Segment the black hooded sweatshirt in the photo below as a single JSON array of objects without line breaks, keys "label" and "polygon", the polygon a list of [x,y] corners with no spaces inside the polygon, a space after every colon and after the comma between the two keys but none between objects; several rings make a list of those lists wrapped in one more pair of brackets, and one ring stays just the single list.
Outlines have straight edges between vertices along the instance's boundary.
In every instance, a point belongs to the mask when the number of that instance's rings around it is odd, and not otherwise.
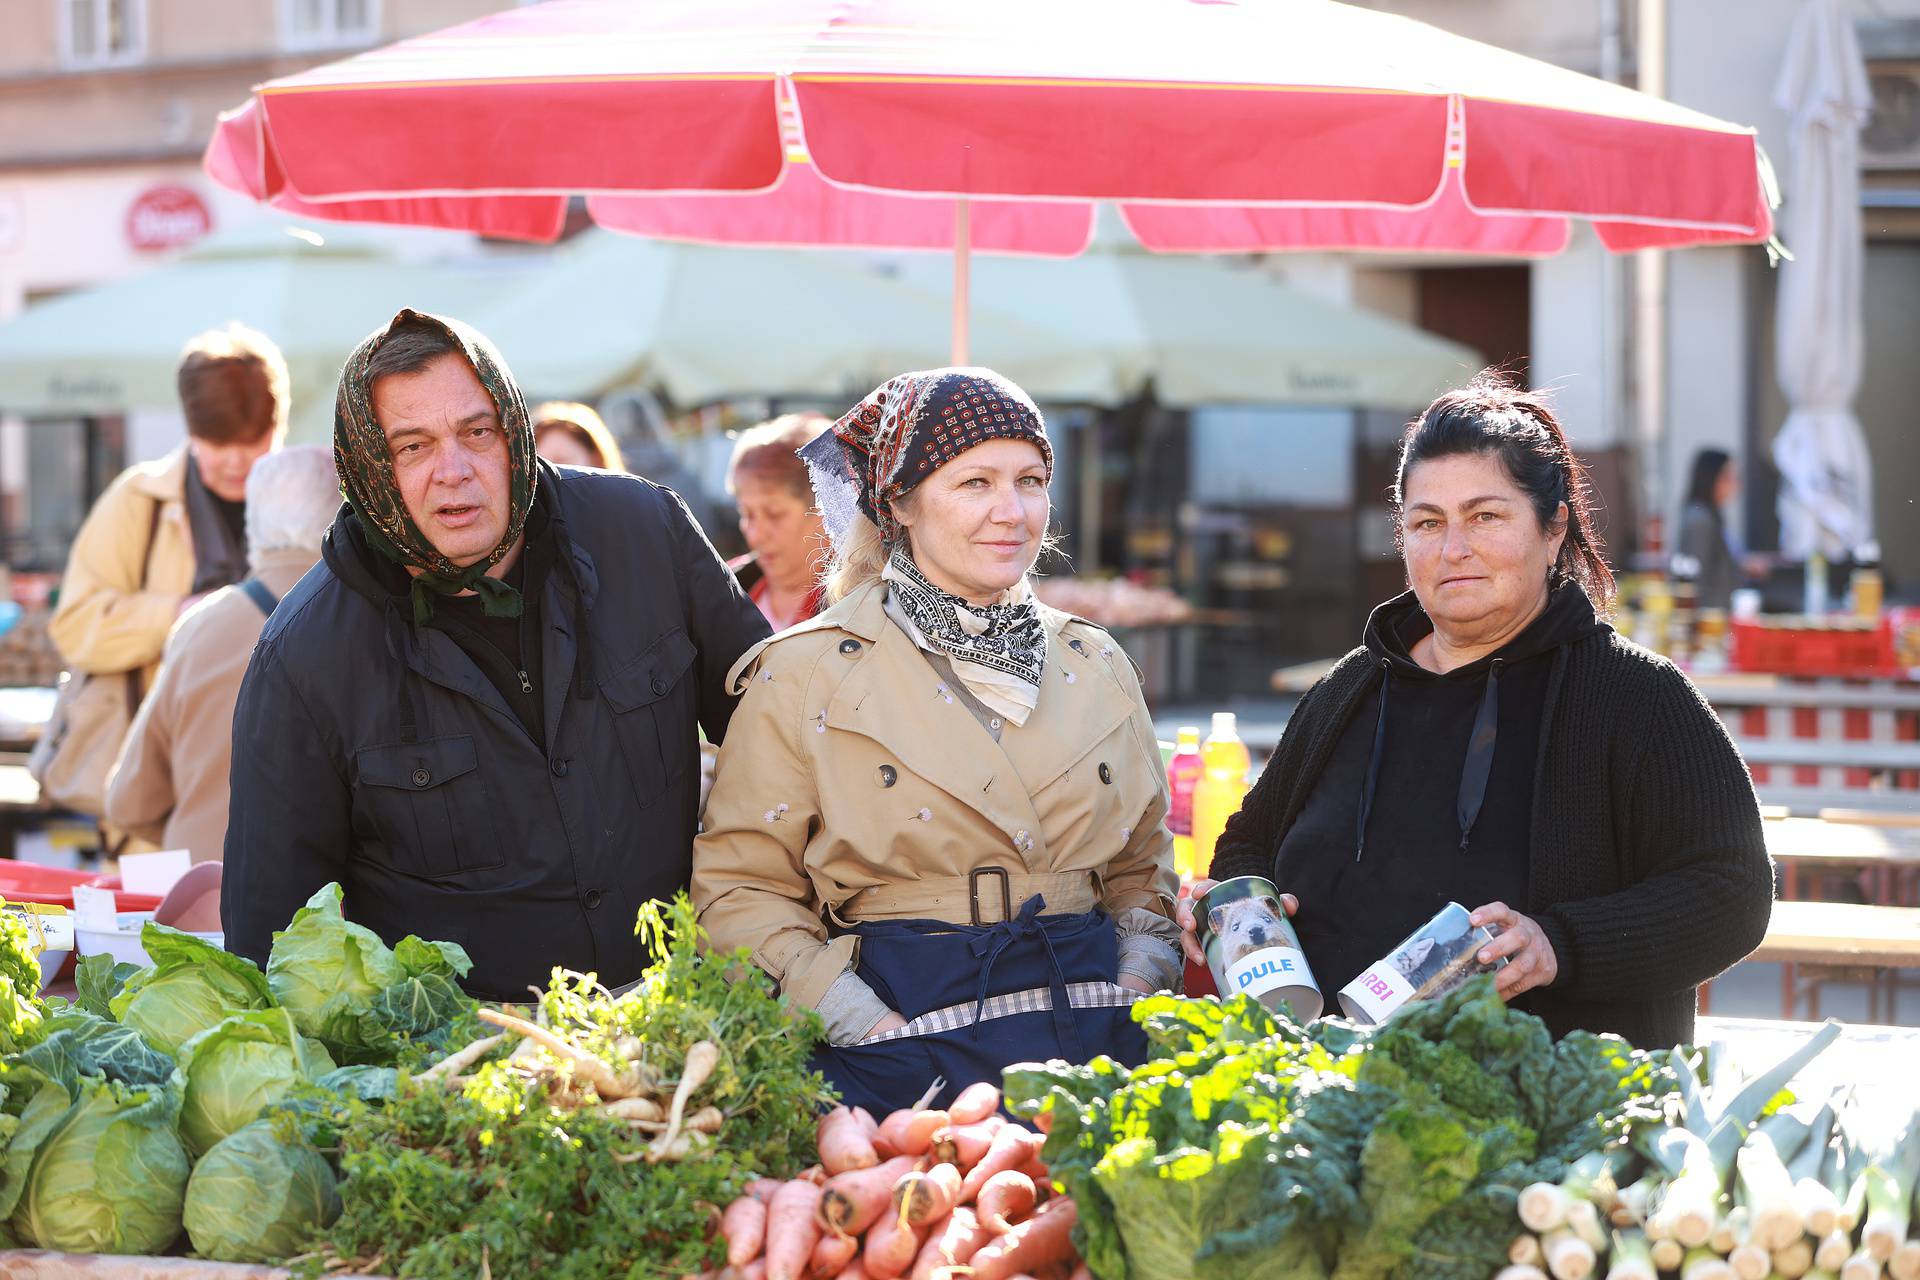
[{"label": "black hooded sweatshirt", "polygon": [[[1557,1036],[1576,1029],[1617,1033],[1645,1047],[1682,1043],[1693,1035],[1694,988],[1752,951],[1768,927],[1773,879],[1752,784],[1727,732],[1681,672],[1598,622],[1578,586],[1561,583],[1542,618],[1503,652],[1497,683],[1491,661],[1436,677],[1406,659],[1427,625],[1409,594],[1381,606],[1368,629],[1368,645],[1350,652],[1300,700],[1270,763],[1219,841],[1209,873],[1216,879],[1260,874],[1300,896],[1303,946],[1329,1001],[1354,971],[1381,956],[1446,901],[1500,896],[1537,922],[1555,952],[1559,975],[1524,999]],[[1471,764],[1491,685],[1493,706],[1484,791]],[[1382,743],[1363,851],[1356,834],[1376,737]],[[1383,686],[1388,707],[1383,735],[1379,713]]]},{"label": "black hooded sweatshirt", "polygon": [[1577,588],[1552,593],[1544,613],[1497,653],[1442,675],[1424,669],[1411,657],[1413,646],[1434,629],[1409,593],[1379,606],[1368,621],[1364,641],[1367,657],[1386,677],[1357,704],[1316,788],[1278,849],[1279,885],[1302,900],[1295,929],[1331,1008],[1334,994],[1451,900],[1471,909],[1498,901],[1522,910],[1526,901],[1533,779],[1553,650],[1605,626]]}]

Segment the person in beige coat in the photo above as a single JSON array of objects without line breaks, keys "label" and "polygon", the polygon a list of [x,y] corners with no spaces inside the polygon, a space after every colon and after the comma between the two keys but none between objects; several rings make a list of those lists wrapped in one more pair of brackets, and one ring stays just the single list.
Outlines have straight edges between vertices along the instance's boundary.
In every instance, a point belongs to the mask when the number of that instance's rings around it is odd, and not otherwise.
[{"label": "person in beige coat", "polygon": [[1052,456],[1040,415],[1021,389],[985,369],[945,369],[891,379],[805,449],[834,549],[825,612],[747,652],[730,677],[741,695],[694,852],[693,899],[715,948],[745,947],[791,999],[822,1014],[829,1038],[816,1063],[850,1103],[881,1111],[911,1104],[940,1080],[936,1103],[1018,1061],[1047,1057],[1137,1059],[1146,1046],[1128,1011],[1134,998],[1179,984],[1167,798],[1153,729],[1133,666],[1106,632],[1035,601],[1027,577],[1045,541]]},{"label": "person in beige coat", "polygon": [[177,382],[189,439],[162,459],[133,466],[119,476],[94,503],[75,540],[49,627],[49,636],[70,668],[93,675],[145,669],[143,684],[150,687],[170,628],[191,599],[239,580],[247,572],[243,520],[246,479],[255,461],[278,445],[286,430],[288,372],[279,350],[261,334],[234,326],[193,338],[183,353]]},{"label": "person in beige coat", "polygon": [[253,648],[271,608],[319,560],[322,539],[340,506],[340,489],[329,450],[304,445],[267,456],[253,466],[246,488],[250,576],[240,584],[216,591],[183,615],[168,637],[158,678],[139,710],[108,783],[106,818],[115,826],[165,849],[189,849],[195,862],[221,859],[226,834],[234,709]]}]

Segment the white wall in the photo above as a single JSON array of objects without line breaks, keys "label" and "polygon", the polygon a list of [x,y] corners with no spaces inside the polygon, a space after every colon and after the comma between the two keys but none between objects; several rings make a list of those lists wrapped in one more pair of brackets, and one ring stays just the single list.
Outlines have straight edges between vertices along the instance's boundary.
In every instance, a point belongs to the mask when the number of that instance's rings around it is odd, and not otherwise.
[{"label": "white wall", "polygon": [[1552,392],[1555,409],[1573,444],[1584,449],[1602,449],[1621,443],[1628,430],[1622,417],[1617,370],[1610,370],[1607,355],[1607,271],[1617,269],[1591,230],[1577,225],[1565,253],[1534,263],[1531,275],[1531,380],[1535,386]]}]

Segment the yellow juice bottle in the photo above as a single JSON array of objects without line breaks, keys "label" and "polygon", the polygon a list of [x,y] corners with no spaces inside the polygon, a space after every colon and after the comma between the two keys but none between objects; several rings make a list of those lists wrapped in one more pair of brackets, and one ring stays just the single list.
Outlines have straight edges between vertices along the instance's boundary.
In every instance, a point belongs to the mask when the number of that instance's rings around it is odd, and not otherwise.
[{"label": "yellow juice bottle", "polygon": [[1213,715],[1211,730],[1201,749],[1203,770],[1193,792],[1193,857],[1196,874],[1205,875],[1212,863],[1215,847],[1229,817],[1238,811],[1249,788],[1250,754],[1238,735],[1235,714],[1217,711]]}]

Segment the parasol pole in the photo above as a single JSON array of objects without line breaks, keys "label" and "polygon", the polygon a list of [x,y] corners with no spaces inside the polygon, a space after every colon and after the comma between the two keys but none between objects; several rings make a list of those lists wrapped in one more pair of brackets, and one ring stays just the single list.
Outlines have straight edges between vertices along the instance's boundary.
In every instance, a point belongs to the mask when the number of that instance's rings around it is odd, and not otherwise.
[{"label": "parasol pole", "polygon": [[953,309],[951,325],[951,365],[962,366],[970,364],[969,340],[970,284],[970,203],[967,197],[959,197],[955,204],[954,265]]}]

